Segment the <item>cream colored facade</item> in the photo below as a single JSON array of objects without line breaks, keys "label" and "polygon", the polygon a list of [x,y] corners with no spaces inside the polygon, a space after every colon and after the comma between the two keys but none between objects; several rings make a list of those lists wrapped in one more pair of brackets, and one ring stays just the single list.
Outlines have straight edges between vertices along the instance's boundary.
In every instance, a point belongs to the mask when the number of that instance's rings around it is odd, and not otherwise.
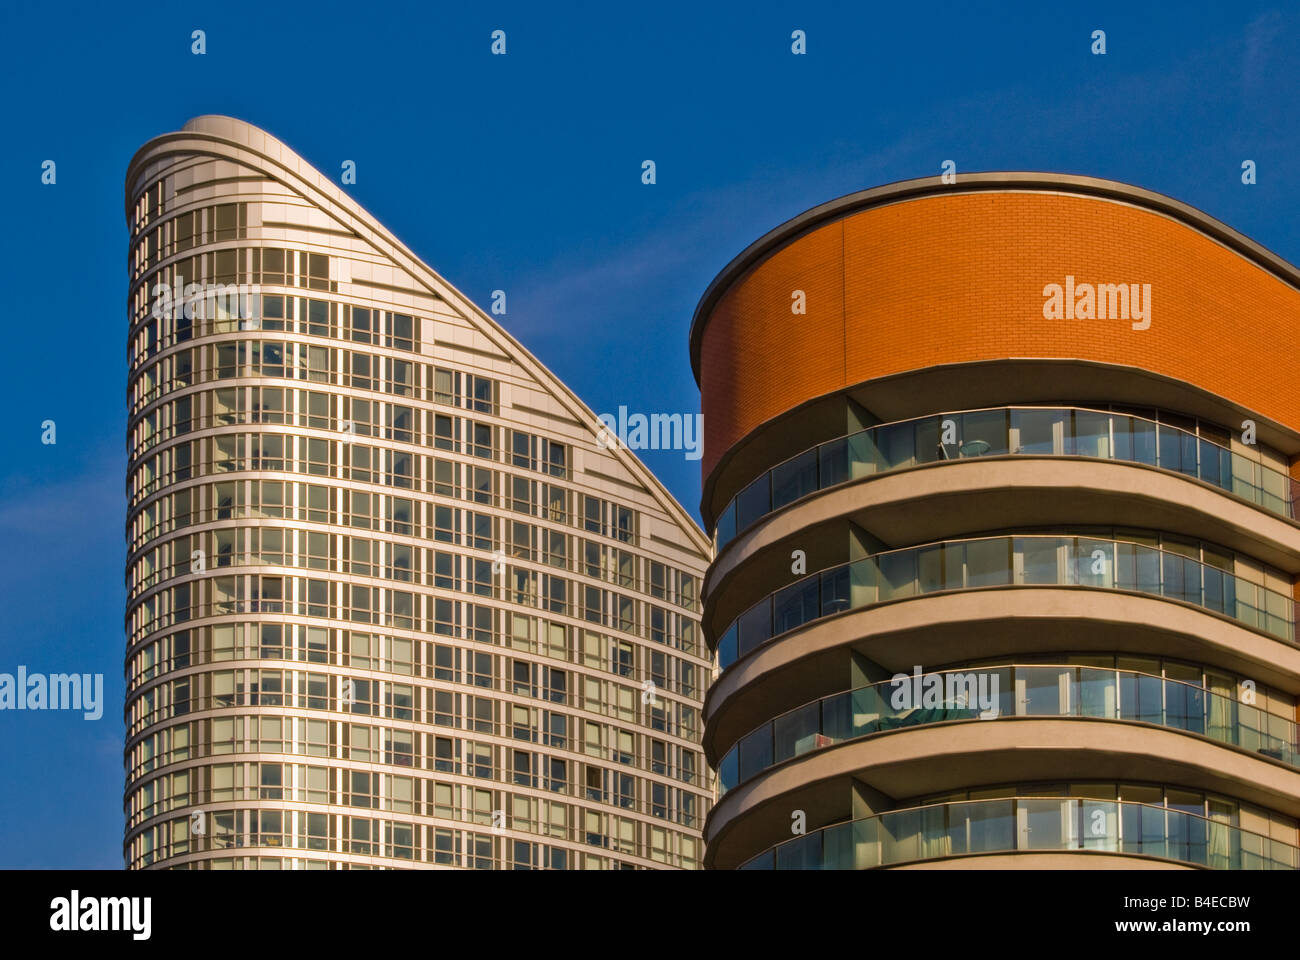
[{"label": "cream colored facade", "polygon": [[[599,444],[596,416],[490,317],[419,260],[331,181],[267,133],[235,119],[205,115],[144,145],[131,162],[125,184],[130,239],[125,860],[130,868],[696,868],[702,862],[702,825],[712,803],[712,780],[700,746],[702,699],[713,669],[699,630],[699,595],[710,544],[687,514],[631,453]],[[186,319],[187,283],[214,295]]]}]

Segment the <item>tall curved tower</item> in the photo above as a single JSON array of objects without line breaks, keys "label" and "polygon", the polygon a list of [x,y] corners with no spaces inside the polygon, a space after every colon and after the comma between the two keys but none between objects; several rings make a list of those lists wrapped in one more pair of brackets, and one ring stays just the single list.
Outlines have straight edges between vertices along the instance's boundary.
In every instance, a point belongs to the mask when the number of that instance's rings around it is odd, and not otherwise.
[{"label": "tall curved tower", "polygon": [[1300,465],[1300,271],[1219,222],[1164,196],[1113,182],[1051,174],[993,173],[909,181],[855,194],[814,208],[754,242],[715,278],[698,306],[689,342],[705,416],[703,516],[718,548],[705,580],[704,630],[721,670],[706,699],[704,744],[723,791],[706,825],[706,866],[717,868],[1030,867],[1297,867],[1300,770],[1295,721],[1300,682],[1295,606],[1300,550],[1293,479]]},{"label": "tall curved tower", "polygon": [[697,867],[712,785],[700,748],[700,711],[712,661],[700,640],[698,596],[709,544],[687,514],[632,454],[603,441],[596,416],[511,336],[422,262],[330,181],[270,135],[239,120],[205,115],[142,146],[126,172],[126,213],[130,234],[125,859],[130,868],[556,868]]}]

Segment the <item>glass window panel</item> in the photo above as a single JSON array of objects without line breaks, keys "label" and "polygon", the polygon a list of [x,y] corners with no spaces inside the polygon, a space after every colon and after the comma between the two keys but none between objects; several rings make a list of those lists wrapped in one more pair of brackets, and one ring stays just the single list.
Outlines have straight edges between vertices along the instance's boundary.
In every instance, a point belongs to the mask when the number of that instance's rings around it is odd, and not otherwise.
[{"label": "glass window panel", "polygon": [[813,448],[775,467],[772,472],[772,508],[777,509],[817,489],[817,450]]},{"label": "glass window panel", "polygon": [[1012,429],[1017,431],[1018,444],[1014,452],[1029,455],[1042,455],[1059,454],[1064,452],[1064,440],[1066,411],[1051,409],[1031,409],[1012,410]]},{"label": "glass window panel", "polygon": [[967,587],[972,588],[1007,584],[1011,583],[1011,539],[998,537],[985,540],[973,541],[966,543],[966,555]]},{"label": "glass window panel", "polygon": [[1110,414],[1092,411],[1074,410],[1073,453],[1079,456],[1109,458],[1112,454],[1110,438]]},{"label": "glass window panel", "polygon": [[1008,410],[993,410],[968,413],[961,416],[960,431],[960,456],[964,458],[979,456],[1003,455],[1008,453]]}]

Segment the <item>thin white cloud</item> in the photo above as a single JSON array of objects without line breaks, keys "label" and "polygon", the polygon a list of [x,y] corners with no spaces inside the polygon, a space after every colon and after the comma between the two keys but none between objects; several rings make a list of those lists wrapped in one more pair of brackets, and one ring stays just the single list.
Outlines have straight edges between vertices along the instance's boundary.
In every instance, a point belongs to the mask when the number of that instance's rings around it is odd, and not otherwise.
[{"label": "thin white cloud", "polygon": [[97,539],[105,529],[120,529],[125,519],[121,459],[106,459],[102,462],[94,462],[83,471],[55,484],[37,486],[10,478],[0,499],[0,536],[21,539],[26,543],[36,543],[52,536],[75,532]]},{"label": "thin white cloud", "polygon": [[1249,96],[1266,83],[1269,72],[1269,62],[1275,47],[1274,41],[1281,35],[1288,25],[1287,20],[1279,10],[1274,9],[1264,12],[1246,27],[1242,71],[1243,91]]},{"label": "thin white cloud", "polygon": [[[851,161],[843,159],[777,175],[760,172],[745,181],[695,193],[680,201],[646,232],[624,244],[608,247],[598,256],[566,254],[518,279],[517,332],[525,336],[543,334],[563,319],[566,331],[574,327],[599,328],[607,323],[610,310],[621,316],[647,303],[647,292],[680,283],[683,275],[701,277],[703,284],[753,239],[809,206],[832,196],[878,184],[878,172],[912,149],[912,136],[891,147]],[[768,212],[778,210],[775,219]]]}]

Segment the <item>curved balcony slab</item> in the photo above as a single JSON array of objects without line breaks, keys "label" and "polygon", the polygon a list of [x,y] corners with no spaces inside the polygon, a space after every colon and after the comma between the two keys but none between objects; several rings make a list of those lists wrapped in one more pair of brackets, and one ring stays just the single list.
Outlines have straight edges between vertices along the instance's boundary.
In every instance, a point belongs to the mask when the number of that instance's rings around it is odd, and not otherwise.
[{"label": "curved balcony slab", "polygon": [[1300,525],[1208,485],[1169,471],[1126,462],[1056,457],[1039,459],[1018,457],[948,461],[869,477],[815,493],[769,515],[731,543],[714,561],[705,583],[705,629],[719,628],[760,596],[790,583],[790,553],[820,538],[820,529],[852,522],[886,544],[916,544],[997,530],[1089,524],[1129,526],[1197,537],[1234,550],[1292,574],[1300,574]]},{"label": "curved balcony slab", "polygon": [[849,679],[847,650],[858,650],[889,672],[911,672],[914,666],[933,667],[995,657],[1068,652],[1113,652],[1196,660],[1293,694],[1300,694],[1300,649],[1228,618],[1185,603],[1147,595],[1084,587],[1012,586],[916,596],[821,619],[765,643],[722,672],[705,697],[705,749],[712,761],[718,745],[731,743],[763,721],[817,697],[844,689]]},{"label": "curved balcony slab", "polygon": [[1223,794],[1300,817],[1300,770],[1190,734],[1141,723],[1084,718],[1016,717],[972,723],[962,722],[900,729],[810,752],[766,771],[722,796],[705,824],[707,866],[723,869],[736,866],[768,846],[789,838],[792,811],[803,808],[810,823],[833,814],[833,797],[846,798],[855,779],[887,796],[909,797],[1011,782],[1068,781],[1087,771],[1088,779],[1159,782]]}]

